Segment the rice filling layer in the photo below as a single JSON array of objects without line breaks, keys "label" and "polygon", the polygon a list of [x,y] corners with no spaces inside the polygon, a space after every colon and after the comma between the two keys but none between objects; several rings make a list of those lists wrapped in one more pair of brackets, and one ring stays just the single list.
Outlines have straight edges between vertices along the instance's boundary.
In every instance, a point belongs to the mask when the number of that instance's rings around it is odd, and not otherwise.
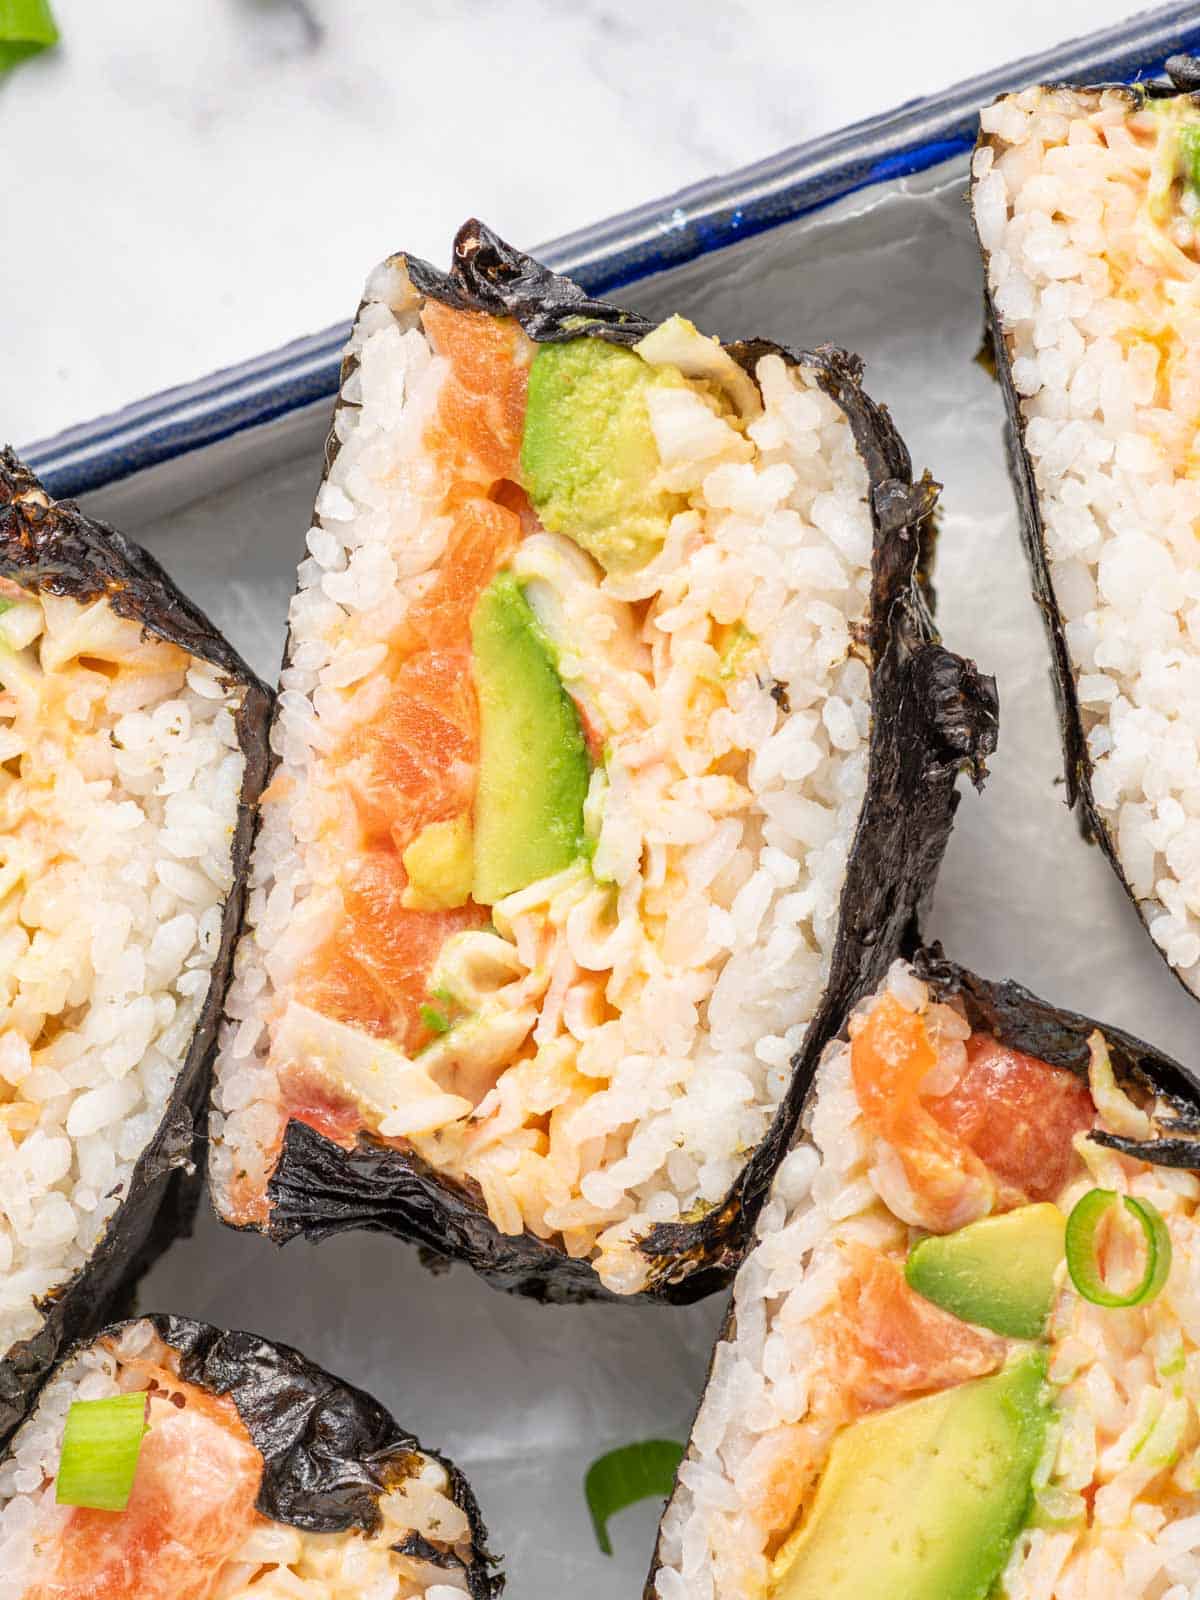
[{"label": "rice filling layer", "polygon": [[[676,317],[632,350],[534,346],[513,322],[418,300],[399,260],[373,277],[349,347],[355,358],[335,420],[338,450],[321,491],[290,619],[291,644],[272,741],[280,766],[267,793],[218,1066],[213,1176],[221,1207],[237,1221],[265,1220],[265,1188],[290,1117],[348,1146],[361,1130],[414,1150],[439,1171],[476,1184],[498,1229],[558,1241],[620,1293],[642,1288],[647,1267],[632,1245],[655,1224],[693,1218],[721,1199],[770,1124],[828,973],[847,855],[866,790],[870,659],[865,642],[873,542],[865,469],[844,414],[806,371],[769,354],[756,364],[757,388],[716,345]],[[488,775],[515,713],[491,698],[488,657],[507,628],[504,681],[539,683],[526,760],[505,790]],[[560,411],[597,395],[578,454],[563,462]],[[543,809],[532,856],[520,830],[533,794]],[[606,474],[625,474],[615,512]]]},{"label": "rice filling layer", "polygon": [[[965,1483],[958,1583],[973,1581],[1007,1600],[1189,1600],[1200,1580],[1200,1181],[1192,1171],[1148,1165],[1092,1141],[1093,1130],[1145,1139],[1154,1109],[1137,1104],[1115,1084],[1103,1037],[1094,1032],[1089,1083],[972,1031],[958,1001],[938,1002],[908,966],[897,962],[880,992],[860,1005],[845,1040],[830,1045],[819,1068],[805,1139],[782,1163],[736,1283],[731,1327],[720,1343],[661,1535],[658,1600],[787,1600],[811,1593],[866,1593],[842,1570],[843,1588],[818,1587],[847,1495],[862,1494],[872,1472],[894,1470],[913,1440],[913,1419],[1004,1382],[1034,1362],[1030,1392],[1040,1428],[998,1533],[982,1479],[988,1444],[969,1435],[931,1513],[943,1530],[921,1560],[950,1559],[956,1481]],[[1169,1237],[1169,1270],[1152,1295],[1122,1308],[1097,1303],[1080,1292],[1062,1255],[1063,1219],[1097,1189],[1153,1207]],[[1048,1275],[1043,1323],[999,1334],[995,1304],[952,1315],[947,1281],[919,1276],[912,1265],[922,1241],[952,1246],[998,1220],[1009,1228],[1057,1227],[1057,1253],[1043,1264],[1025,1247],[1005,1246],[1000,1262],[1021,1298],[1041,1271]],[[903,1545],[920,1507],[922,1468],[903,1497],[886,1493],[849,1529],[862,1550]],[[1112,1284],[1137,1282],[1139,1237],[1126,1210],[1096,1247]],[[868,1459],[854,1458],[855,1435],[888,1441]]]},{"label": "rice filling layer", "polygon": [[980,113],[984,141],[974,156],[972,194],[976,223],[1023,420],[1025,448],[1033,464],[1054,596],[1061,614],[1092,765],[1091,792],[1153,937],[1189,988],[1200,989],[1200,475],[1200,109],[1187,96],[1142,100],[1127,90],[1032,89],[1004,98]]},{"label": "rice filling layer", "polygon": [[222,905],[232,885],[231,847],[244,768],[234,719],[244,691],[224,683],[219,670],[117,616],[107,604],[31,592],[0,580],[0,1146],[0,1353],[37,1331],[43,1320],[36,1303],[56,1291],[89,1257],[126,1193],[135,1164],[161,1121],[205,1000],[220,939]]}]

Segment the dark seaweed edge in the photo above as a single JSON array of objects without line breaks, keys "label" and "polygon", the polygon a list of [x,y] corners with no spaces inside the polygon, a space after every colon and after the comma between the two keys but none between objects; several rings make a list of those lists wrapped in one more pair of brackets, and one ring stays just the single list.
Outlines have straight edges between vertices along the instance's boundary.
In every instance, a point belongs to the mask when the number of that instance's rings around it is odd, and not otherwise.
[{"label": "dark seaweed edge", "polygon": [[[939,1001],[961,1000],[973,1031],[987,1032],[1004,1044],[1069,1071],[1087,1082],[1090,1053],[1087,1040],[1097,1029],[1103,1034],[1119,1084],[1167,1102],[1174,1116],[1154,1119],[1169,1135],[1177,1128],[1194,1128],[1194,1138],[1169,1137],[1143,1141],[1097,1132],[1088,1136],[1095,1142],[1153,1164],[1200,1169],[1200,1074],[1190,1072],[1177,1061],[1128,1032],[1051,1004],[1013,980],[987,980],[946,957],[939,943],[910,947],[905,953],[918,977],[928,984],[934,997]],[[687,1461],[695,1420],[703,1404],[719,1347],[736,1335],[736,1310],[732,1298],[716,1335],[680,1465]],[[655,1582],[661,1563],[662,1524],[679,1488],[679,1471],[664,1507],[642,1600],[658,1600]],[[845,1039],[850,1008],[831,1037]],[[797,1128],[792,1144],[800,1144],[807,1136],[802,1122]]]},{"label": "dark seaweed edge", "polygon": [[72,502],[53,503],[11,450],[0,451],[0,574],[31,590],[69,596],[83,603],[105,597],[119,615],[138,622],[144,630],[220,667],[228,682],[244,688],[235,721],[245,766],[232,847],[232,887],[223,905],[220,941],[205,1000],[186,1057],[158,1127],[136,1163],[126,1193],[87,1263],[39,1305],[44,1321],[36,1334],[10,1347],[0,1362],[0,1446],[20,1423],[62,1352],[97,1330],[108,1317],[131,1306],[138,1280],[176,1235],[189,1231],[201,1190],[207,1122],[209,1069],[240,917],[257,800],[266,776],[271,694],[201,612],[178,589],[153,557],[122,535],[83,514]]},{"label": "dark seaweed edge", "polygon": [[248,1332],[226,1331],[184,1316],[148,1314],[107,1325],[77,1343],[55,1363],[59,1367],[102,1339],[118,1340],[128,1328],[149,1322],[160,1339],[179,1354],[179,1376],[215,1396],[229,1396],[265,1464],[256,1507],[266,1518],[311,1532],[336,1533],[358,1529],[371,1536],[380,1527],[379,1497],[419,1469],[419,1458],[436,1460],[449,1474],[449,1495],[468,1518],[473,1553],[466,1563],[449,1550],[396,1547],[399,1552],[463,1574],[472,1600],[497,1600],[505,1582],[486,1546],[487,1531],[470,1484],[454,1463],[401,1428],[386,1409],[369,1394],[333,1376],[292,1347]]},{"label": "dark seaweed edge", "polygon": [[[1051,673],[1063,751],[1066,804],[1074,811],[1085,839],[1100,846],[1155,950],[1177,982],[1194,999],[1200,999],[1151,934],[1148,902],[1138,900],[1121,862],[1116,842],[1094,799],[1090,777],[1093,770],[1078,697],[1076,677],[1050,571],[1033,464],[1025,446],[1025,423],[1012,376],[1012,354],[1002,317],[996,307],[986,276],[990,253],[978,242],[983,263],[986,325],[1005,402],[1005,444],[1010,476],[1017,499],[1022,539],[1030,566],[1033,596],[1043,619],[1051,654]],[[1136,102],[1143,98],[1173,98],[1187,92],[1189,72],[1200,86],[1200,57],[1173,56],[1166,62],[1173,84],[1149,83],[1132,88],[1122,85],[1048,85],[1082,94],[1114,90]],[[976,148],[997,148],[1001,142],[980,130]],[[971,214],[974,227],[973,180]]]},{"label": "dark seaweed edge", "polygon": [[[435,1174],[421,1159],[363,1136],[348,1152],[301,1123],[290,1122],[268,1191],[268,1235],[279,1244],[300,1235],[317,1240],[351,1227],[390,1232],[444,1256],[466,1261],[496,1286],[545,1300],[608,1299],[690,1302],[725,1285],[742,1255],[773,1171],[791,1138],[822,1047],[850,1003],[878,982],[928,901],[957,805],[956,779],[965,769],[979,786],[996,739],[997,709],[994,682],[939,644],[923,591],[937,487],[927,475],[914,484],[910,458],[888,414],[863,392],[859,359],[830,346],[800,353],[758,339],[727,347],[749,373],[766,353],[807,368],[847,416],[868,472],[875,537],[870,631],[872,720],[867,789],[848,860],[829,980],[771,1127],[722,1202],[698,1221],[656,1226],[638,1245],[653,1263],[647,1288],[638,1296],[615,1296],[601,1285],[590,1264],[531,1234],[503,1236],[489,1220],[476,1189]],[[587,335],[626,346],[636,343],[653,325],[640,316],[589,298],[578,286],[507,245],[474,219],[459,229],[448,275],[413,257],[394,257],[421,295],[461,308],[515,316],[532,339],[548,343]],[[332,433],[326,463],[337,454]]]}]

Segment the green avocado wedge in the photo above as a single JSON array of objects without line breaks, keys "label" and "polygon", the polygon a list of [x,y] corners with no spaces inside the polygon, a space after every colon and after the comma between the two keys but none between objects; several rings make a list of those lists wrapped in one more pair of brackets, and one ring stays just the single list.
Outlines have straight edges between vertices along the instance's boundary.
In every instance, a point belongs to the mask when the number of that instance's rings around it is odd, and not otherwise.
[{"label": "green avocado wedge", "polygon": [[564,869],[582,852],[583,810],[590,774],[586,744],[575,705],[561,683],[549,647],[515,578],[502,571],[481,596],[472,615],[473,670],[480,711],[480,758],[474,810],[472,896],[478,904],[489,905],[541,878]]},{"label": "green avocado wedge", "polygon": [[911,1289],[963,1320],[1015,1339],[1038,1339],[1043,1333],[1055,1296],[1057,1270],[1065,1255],[1065,1218],[1055,1205],[1040,1202],[973,1223],[951,1234],[924,1238],[910,1250],[904,1273]]},{"label": "green avocado wedge", "polygon": [[581,337],[564,343],[540,344],[531,366],[521,456],[522,483],[545,529],[570,537],[611,573],[629,571],[645,565],[661,548],[672,516],[687,505],[686,497],[656,487],[660,461],[645,399],[649,389],[685,385],[687,381],[675,367],[651,365],[632,351],[594,338]]},{"label": "green avocado wedge", "polygon": [[1045,1358],[1032,1351],[995,1376],[978,1380],[865,1417],[845,1428],[836,1438],[808,1517],[777,1556],[770,1600],[883,1600],[986,1600],[1032,1507],[1032,1478],[1043,1449],[1050,1409],[1044,1394]]}]

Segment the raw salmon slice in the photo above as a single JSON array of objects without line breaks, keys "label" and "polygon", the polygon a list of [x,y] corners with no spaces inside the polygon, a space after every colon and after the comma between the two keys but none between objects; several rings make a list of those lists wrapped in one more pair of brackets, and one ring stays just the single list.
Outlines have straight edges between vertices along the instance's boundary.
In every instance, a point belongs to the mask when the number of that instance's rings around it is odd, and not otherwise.
[{"label": "raw salmon slice", "polygon": [[920,1095],[921,1085],[938,1059],[921,1016],[905,1009],[891,993],[885,993],[874,1005],[851,1042],[851,1070],[856,1096],[867,1126],[887,1144],[898,1159],[920,1215],[909,1218],[934,1231],[949,1231],[987,1214],[994,1200],[994,1187],[987,1170],[975,1152],[932,1116]]},{"label": "raw salmon slice", "polygon": [[862,1246],[848,1246],[854,1265],[840,1286],[838,1307],[821,1334],[831,1353],[828,1369],[836,1372],[854,1413],[878,1409],[915,1394],[935,1392],[992,1372],[1003,1364],[1007,1347],[1002,1339],[963,1321],[915,1293],[907,1283],[900,1265]]},{"label": "raw salmon slice", "polygon": [[420,1019],[421,1006],[427,1002],[429,975],[443,943],[455,932],[486,925],[490,912],[472,903],[450,911],[413,911],[400,904],[407,877],[396,853],[380,849],[362,857],[350,867],[344,893],[345,914],[336,932],[302,970],[297,986],[308,1004],[326,1015],[393,1042],[410,1054],[433,1037]]},{"label": "raw salmon slice", "polygon": [[255,1508],[263,1464],[231,1402],[214,1398],[164,1373],[163,1388],[184,1400],[182,1408],[165,1398],[154,1399],[129,1503],[124,1513],[52,1507],[53,1525],[45,1542],[46,1556],[24,1600],[207,1600],[213,1593],[223,1564],[247,1538],[257,1514]]},{"label": "raw salmon slice", "polygon": [[1096,1113],[1087,1085],[1067,1071],[1005,1046],[987,1034],[973,1034],[967,1044],[968,1066],[951,1092],[925,1101],[931,1116],[960,1142],[970,1148],[1005,1187],[1002,1199],[1008,1207],[1030,1201],[1054,1200],[1067,1182],[1075,1159],[1072,1141],[1076,1133],[1092,1127]]},{"label": "raw salmon slice", "polygon": [[425,436],[426,447],[448,467],[448,480],[464,479],[481,485],[485,491],[500,479],[516,480],[524,424],[529,370],[535,347],[513,319],[497,319],[485,313],[459,310],[427,300],[422,312],[423,327],[437,354],[447,359],[451,369],[440,393],[436,415]]}]

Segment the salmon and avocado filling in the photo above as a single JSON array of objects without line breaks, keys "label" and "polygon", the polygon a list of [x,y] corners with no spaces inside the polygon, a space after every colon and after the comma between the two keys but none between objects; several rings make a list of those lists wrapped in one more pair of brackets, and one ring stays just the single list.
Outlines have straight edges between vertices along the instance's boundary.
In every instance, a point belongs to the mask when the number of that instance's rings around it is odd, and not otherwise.
[{"label": "salmon and avocado filling", "polygon": [[1055,87],[1006,95],[981,113],[981,137],[973,162],[972,204],[1033,499],[1026,516],[1039,596],[1066,679],[1062,711],[1070,791],[1080,791],[1158,947],[1189,988],[1200,992],[1200,731],[1195,709],[1200,677],[1200,617],[1195,604],[1200,556],[1200,102],[1190,94],[1160,96],[1135,89]]},{"label": "salmon and avocado filling", "polygon": [[[263,1514],[264,1459],[231,1397],[181,1377],[179,1354],[144,1321],[103,1336],[54,1378],[33,1419],[0,1467],[0,1595],[11,1600],[247,1600],[351,1600],[369,1593],[376,1600],[456,1600],[467,1592],[466,1572],[474,1562],[472,1528],[441,1462],[414,1452],[383,1487],[384,1469],[364,1466],[363,1482],[381,1473],[374,1526],[367,1532],[343,1506],[343,1531],[312,1531],[319,1519],[307,1506],[294,1524]],[[304,1375],[292,1370],[290,1401],[304,1403]]]},{"label": "salmon and avocado filling", "polygon": [[719,1348],[677,1495],[664,1522],[657,1587],[663,1600],[688,1592],[701,1571],[717,1597],[848,1600],[876,1592],[933,1600],[1076,1600],[1125,1595],[1122,1574],[1160,1573],[1160,1584],[1134,1593],[1171,1594],[1171,1527],[1200,1513],[1200,1341],[1192,1283],[1200,1256],[1200,1182],[1192,1171],[1150,1165],[1090,1138],[1095,1131],[1141,1140],[1152,1136],[1152,1111],[1117,1085],[1103,1034],[1091,1035],[1088,1081],[972,1030],[959,1000],[938,1001],[910,969],[897,965],[886,987],[851,1018],[848,1042],[832,1047],[821,1065],[809,1144],[796,1148],[781,1171],[735,1294],[736,1330]]},{"label": "salmon and avocado filling", "polygon": [[321,495],[296,604],[274,745],[283,759],[265,799],[250,922],[219,1069],[216,1181],[234,1221],[264,1221],[270,1172],[291,1119],[348,1148],[363,1134],[413,1150],[436,1171],[473,1184],[498,1229],[554,1241],[622,1292],[642,1288],[647,1266],[632,1247],[655,1224],[698,1215],[720,1199],[769,1126],[828,967],[845,858],[865,786],[869,680],[864,635],[873,542],[865,472],[845,416],[805,371],[767,354],[751,375],[683,319],[673,317],[630,348],[586,335],[537,345],[513,319],[419,299],[397,266],[355,333],[358,362],[338,411],[341,445]]}]

